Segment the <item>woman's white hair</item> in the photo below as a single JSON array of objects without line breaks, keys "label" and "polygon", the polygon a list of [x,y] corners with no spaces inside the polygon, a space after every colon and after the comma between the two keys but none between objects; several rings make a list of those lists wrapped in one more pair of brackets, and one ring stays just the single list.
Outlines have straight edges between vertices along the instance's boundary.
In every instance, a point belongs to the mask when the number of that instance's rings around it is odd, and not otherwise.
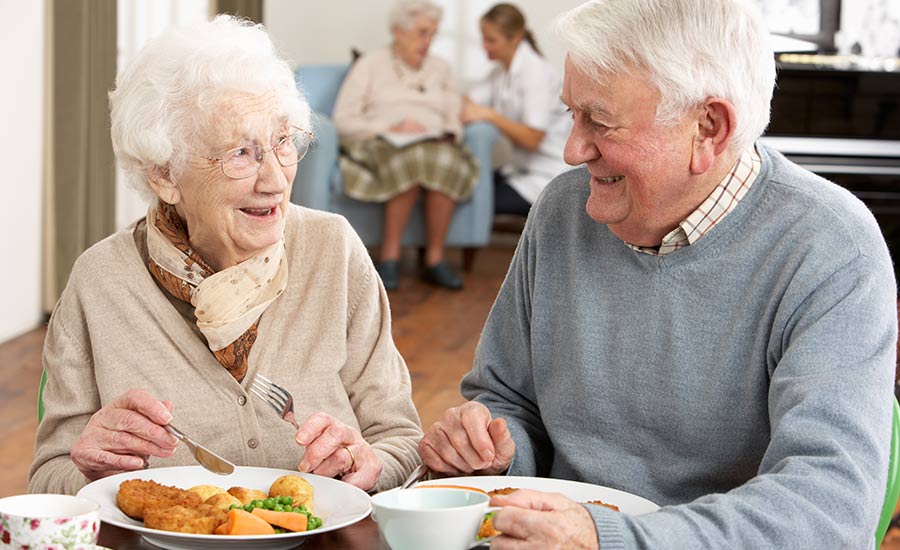
[{"label": "woman's white hair", "polygon": [[297,86],[290,65],[278,56],[263,26],[222,14],[211,21],[180,27],[172,27],[146,44],[117,77],[116,88],[110,94],[112,142],[117,161],[128,177],[129,183],[145,198],[153,199],[154,195],[147,182],[148,176],[158,170],[176,175],[186,167],[186,161],[190,155],[211,153],[195,149],[202,142],[201,129],[210,122],[216,102],[233,93],[262,93],[275,92],[290,123],[310,130],[310,108],[304,96]]},{"label": "woman's white hair", "polygon": [[413,23],[416,17],[423,15],[428,17],[439,23],[443,13],[442,7],[428,0],[397,0],[393,5],[389,13],[389,27],[391,31],[396,28],[401,29],[408,29]]},{"label": "woman's white hair", "polygon": [[775,81],[775,61],[764,22],[755,8],[740,0],[593,0],[563,14],[554,21],[555,32],[566,42],[570,59],[578,70],[599,82],[603,73],[621,72],[633,67],[646,72],[661,94],[656,120],[662,124],[674,122],[689,109],[712,97],[724,98],[733,104],[737,114],[737,123],[730,147],[737,151],[745,150],[763,133],[769,121],[771,100]]}]

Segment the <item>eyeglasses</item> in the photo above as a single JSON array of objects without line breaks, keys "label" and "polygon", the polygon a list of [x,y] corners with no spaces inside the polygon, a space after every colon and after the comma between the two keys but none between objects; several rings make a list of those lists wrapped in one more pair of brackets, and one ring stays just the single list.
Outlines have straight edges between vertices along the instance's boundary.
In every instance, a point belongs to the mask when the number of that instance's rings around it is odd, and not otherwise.
[{"label": "eyeglasses", "polygon": [[273,151],[279,164],[284,167],[289,167],[297,165],[307,152],[313,136],[311,132],[292,126],[293,132],[279,137],[273,134],[272,147],[268,148],[263,148],[258,145],[249,145],[228,150],[219,157],[209,156],[203,157],[210,161],[218,162],[224,175],[231,179],[242,179],[251,177],[257,174],[266,154]]}]

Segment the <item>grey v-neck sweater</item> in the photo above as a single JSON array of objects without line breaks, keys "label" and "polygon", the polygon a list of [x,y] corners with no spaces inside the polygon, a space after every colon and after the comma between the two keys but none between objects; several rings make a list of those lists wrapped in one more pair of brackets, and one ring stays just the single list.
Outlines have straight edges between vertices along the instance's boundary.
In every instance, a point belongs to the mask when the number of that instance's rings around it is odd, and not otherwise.
[{"label": "grey v-neck sweater", "polygon": [[897,331],[896,288],[887,248],[872,214],[850,193],[797,167],[775,152],[759,146],[764,170],[738,207],[697,243],[660,258],[636,252],[585,214],[589,174],[580,168],[556,177],[533,208],[508,273],[484,329],[472,371],[461,382],[464,396],[481,402],[508,421],[518,447],[509,474],[546,476],[601,484],[643,495],[664,507],[657,513],[635,518],[590,505],[603,550],[626,548],[870,548],[885,490]]}]

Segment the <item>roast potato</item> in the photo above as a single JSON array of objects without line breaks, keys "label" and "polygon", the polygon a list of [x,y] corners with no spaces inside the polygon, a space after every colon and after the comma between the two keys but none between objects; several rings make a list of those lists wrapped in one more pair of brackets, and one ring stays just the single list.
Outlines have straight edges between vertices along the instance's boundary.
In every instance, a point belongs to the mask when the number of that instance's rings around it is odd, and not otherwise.
[{"label": "roast potato", "polygon": [[282,496],[292,496],[294,506],[304,505],[311,513],[314,493],[314,490],[308,481],[297,475],[285,475],[276,479],[269,488],[269,497]]},{"label": "roast potato", "polygon": [[213,485],[197,485],[187,490],[194,493],[199,494],[201,501],[204,502],[214,495],[227,492],[223,488]]},{"label": "roast potato", "polygon": [[203,503],[227,511],[231,505],[243,506],[242,501],[227,492],[221,492],[213,495]]},{"label": "roast potato", "polygon": [[241,501],[242,505],[246,505],[250,503],[254,500],[265,500],[268,496],[263,491],[241,487],[230,487],[227,492]]}]

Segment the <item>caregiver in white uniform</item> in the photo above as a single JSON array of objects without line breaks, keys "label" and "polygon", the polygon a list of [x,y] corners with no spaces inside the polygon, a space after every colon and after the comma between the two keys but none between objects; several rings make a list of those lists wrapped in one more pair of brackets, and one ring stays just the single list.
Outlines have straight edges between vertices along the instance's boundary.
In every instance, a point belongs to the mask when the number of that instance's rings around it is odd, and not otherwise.
[{"label": "caregiver in white uniform", "polygon": [[560,99],[562,80],[560,75],[539,53],[531,33],[526,27],[523,13],[513,5],[502,3],[494,6],[482,16],[480,23],[484,49],[491,60],[496,61],[496,65],[487,78],[469,91],[462,111],[462,122],[487,121],[495,125],[513,145],[511,162],[495,172],[495,212],[527,215],[530,206],[552,178],[569,167],[562,159],[563,150],[572,126],[571,118]]}]

